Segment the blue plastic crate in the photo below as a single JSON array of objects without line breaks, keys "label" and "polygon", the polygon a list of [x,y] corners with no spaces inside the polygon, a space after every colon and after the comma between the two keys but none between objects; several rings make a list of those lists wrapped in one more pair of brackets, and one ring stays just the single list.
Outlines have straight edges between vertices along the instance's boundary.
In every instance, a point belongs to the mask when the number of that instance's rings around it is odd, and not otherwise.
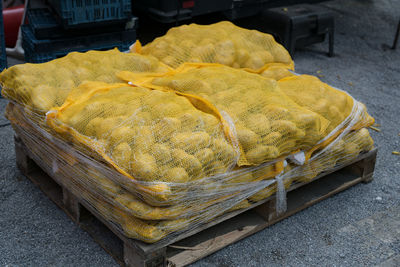
[{"label": "blue plastic crate", "polygon": [[34,34],[37,39],[45,39],[59,37],[63,35],[63,28],[60,24],[56,19],[54,14],[49,9],[45,8],[39,9],[28,9],[27,14],[27,19],[30,26]]},{"label": "blue plastic crate", "polygon": [[90,50],[108,50],[117,47],[120,51],[124,51],[128,50],[130,45],[136,40],[136,31],[134,30],[122,31],[118,32],[79,37],[61,38],[49,40],[37,40],[34,35],[31,29],[28,25],[22,25],[22,36],[23,40],[22,45],[25,52],[25,62],[40,63],[49,61],[64,56],[73,51],[84,52]]},{"label": "blue plastic crate", "polygon": [[[27,16],[28,22],[35,36],[35,38],[40,40],[45,39],[51,39],[63,37],[72,37],[95,34],[96,33],[106,33],[120,31],[125,28],[125,22],[118,23],[114,23],[110,25],[103,25],[100,27],[80,28],[79,30],[75,29],[64,29],[60,22],[56,18],[57,15],[50,9],[46,8],[39,8],[37,9],[28,9]],[[132,18],[138,19],[134,17]]]},{"label": "blue plastic crate", "polygon": [[7,57],[6,53],[4,28],[2,12],[2,1],[0,1],[0,41],[0,71],[1,71],[5,68],[7,68]]},{"label": "blue plastic crate", "polygon": [[94,23],[108,23],[126,21],[131,18],[131,0],[49,0],[49,2],[61,19],[62,23],[65,28],[80,26],[90,25]]}]

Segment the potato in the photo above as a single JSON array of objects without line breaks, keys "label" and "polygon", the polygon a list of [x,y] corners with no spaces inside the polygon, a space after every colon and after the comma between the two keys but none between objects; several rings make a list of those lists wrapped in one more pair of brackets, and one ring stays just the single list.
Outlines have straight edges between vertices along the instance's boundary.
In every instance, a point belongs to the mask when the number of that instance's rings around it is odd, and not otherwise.
[{"label": "potato", "polygon": [[355,132],[355,141],[362,150],[367,151],[371,150],[373,147],[374,142],[370,135],[368,130],[365,128],[363,128]]},{"label": "potato", "polygon": [[139,151],[146,152],[151,149],[152,146],[155,142],[154,134],[150,126],[141,126],[134,129],[137,133],[134,140],[134,147],[136,151]]},{"label": "potato", "polygon": [[131,148],[128,143],[124,142],[118,145],[113,149],[112,154],[113,159],[116,161],[119,166],[125,170],[129,170],[131,157],[132,152]]},{"label": "potato", "polygon": [[319,120],[316,114],[314,113],[297,113],[294,117],[294,121],[296,125],[303,129],[314,128],[319,129],[318,124]]},{"label": "potato", "polygon": [[182,112],[181,107],[177,104],[172,102],[168,102],[166,103],[160,103],[154,106],[152,112],[153,110],[153,115],[157,116],[158,117],[174,117],[178,115],[178,114]]},{"label": "potato", "polygon": [[171,149],[165,144],[163,144],[157,143],[153,145],[152,150],[152,154],[156,161],[159,165],[163,165],[171,161],[172,159],[171,153]]},{"label": "potato", "polygon": [[112,129],[117,125],[117,120],[116,122],[115,118],[106,118],[108,119],[104,119],[101,124],[100,124],[96,130],[96,134],[99,139],[107,137],[110,133],[111,134]]},{"label": "potato", "polygon": [[266,134],[271,131],[269,130],[271,129],[270,122],[267,117],[263,114],[259,113],[255,114],[250,114],[247,119],[246,124],[247,127],[251,130],[257,134],[261,136]]},{"label": "potato", "polygon": [[43,111],[47,111],[51,109],[55,104],[57,90],[54,88],[50,86],[43,84],[41,84],[32,89],[31,96],[31,100],[32,104],[35,109],[38,109],[43,112]]},{"label": "potato", "polygon": [[351,142],[352,143],[346,143],[344,146],[344,150],[347,158],[353,158],[357,157],[361,150],[359,146],[355,143]]},{"label": "potato", "polygon": [[[278,146],[280,154],[284,154],[289,153],[297,149],[302,149],[305,147],[301,146],[305,143],[302,143],[302,145],[297,145],[297,144],[296,140],[290,139],[282,140],[282,141]],[[307,145],[306,148],[308,148]]]},{"label": "potato", "polygon": [[189,151],[193,151],[210,146],[211,138],[208,133],[204,132],[181,132],[183,133],[178,133],[171,137],[170,141],[172,146],[173,147],[180,148]]},{"label": "potato", "polygon": [[190,174],[191,178],[196,178],[200,175],[202,170],[202,166],[199,160],[192,155],[188,154],[184,150],[180,149],[173,149],[171,153],[172,156],[177,165],[183,167]]},{"label": "potato", "polygon": [[210,162],[214,160],[214,153],[211,149],[207,148],[203,149],[202,149],[196,152],[194,156],[198,159],[203,166],[206,166],[210,164]]},{"label": "potato", "polygon": [[279,155],[279,150],[274,146],[259,145],[245,153],[248,161],[254,164],[259,164],[269,159],[274,159],[278,157]]},{"label": "potato", "polygon": [[193,111],[188,111],[179,117],[179,119],[181,122],[181,127],[183,131],[192,131],[194,130],[201,125],[201,119],[197,112]]},{"label": "potato", "polygon": [[329,107],[329,103],[326,99],[322,98],[315,103],[315,104],[313,108],[313,112],[314,111],[320,114],[326,114],[328,111]]},{"label": "potato", "polygon": [[212,143],[212,146],[210,147],[213,151],[216,159],[222,160],[224,162],[229,163],[231,164],[236,162],[236,160],[237,154],[232,146],[233,145],[228,144],[226,140],[222,138],[215,138]]},{"label": "potato", "polygon": [[90,137],[96,137],[97,135],[96,131],[100,126],[103,120],[103,119],[99,117],[96,117],[89,121],[89,122],[86,126],[84,130],[83,129],[83,134],[84,134]]},{"label": "potato", "polygon": [[282,135],[293,136],[297,136],[297,135],[299,132],[297,127],[293,122],[286,120],[274,120],[276,121],[271,121],[271,129],[274,131],[279,131]]},{"label": "potato", "polygon": [[142,111],[138,111],[140,112],[136,112],[130,117],[131,121],[138,125],[145,125],[150,121],[152,120],[152,114],[151,116],[150,112]]},{"label": "potato", "polygon": [[245,151],[249,150],[253,148],[262,141],[259,135],[247,128],[243,127],[238,127],[236,130],[239,142],[242,146]]},{"label": "potato", "polygon": [[246,61],[245,66],[247,68],[255,69],[259,69],[263,67],[265,64],[273,62],[274,60],[273,56],[267,51],[258,51],[251,54],[249,59]]},{"label": "potato", "polygon": [[192,50],[191,57],[196,57],[202,59],[203,62],[209,62],[212,56],[213,58],[215,54],[215,48],[213,44],[209,43],[206,44],[199,44],[201,45],[197,47]]},{"label": "potato", "polygon": [[134,140],[135,135],[135,131],[129,127],[125,126],[120,126],[122,127],[117,127],[116,129],[112,130],[111,134],[108,139],[107,141],[113,144],[117,144],[121,142],[127,142],[128,144],[133,142]]},{"label": "potato", "polygon": [[241,66],[239,67],[243,67],[245,63],[246,63],[250,56],[248,51],[245,49],[238,49],[236,52],[236,62]]},{"label": "potato", "polygon": [[140,153],[140,152],[132,155],[131,160],[131,168],[133,175],[137,178],[141,180],[148,181],[154,181],[157,176],[158,169],[155,158],[149,154],[147,153]]},{"label": "potato", "polygon": [[213,115],[208,114],[204,114],[203,117],[204,129],[208,132],[210,132],[219,131],[221,126],[220,123],[220,121]]},{"label": "potato", "polygon": [[176,59],[172,56],[169,55],[165,57],[160,60],[165,64],[169,66],[175,66],[177,62],[176,63]]},{"label": "potato", "polygon": [[280,132],[276,131],[274,132],[272,132],[266,135],[262,138],[262,143],[266,145],[275,145],[275,146],[280,142],[282,138],[282,134]]},{"label": "potato", "polygon": [[216,63],[219,63],[225,65],[230,66],[234,63],[235,57],[235,48],[233,42],[230,40],[223,40],[225,41],[218,42],[215,46],[215,50],[216,54],[214,59]]},{"label": "potato", "polygon": [[185,169],[180,167],[176,167],[174,168],[168,169],[163,176],[163,181],[177,183],[184,183],[189,181],[189,176]]},{"label": "potato", "polygon": [[231,110],[235,115],[240,116],[248,114],[249,107],[248,106],[245,102],[237,101],[233,101],[229,106],[229,110]]},{"label": "potato", "polygon": [[292,60],[289,54],[285,48],[283,46],[279,45],[274,45],[271,49],[271,54],[272,54],[275,61],[276,62],[284,63],[288,64],[292,62]]},{"label": "potato", "polygon": [[[217,160],[213,160],[215,161],[210,162],[209,167],[205,169],[205,173],[209,178],[209,176],[213,176],[218,174],[225,173],[230,166],[225,164],[223,161]],[[211,187],[214,188],[214,185]]]},{"label": "potato", "polygon": [[159,140],[167,140],[173,135],[177,132],[181,130],[181,121],[177,118],[170,117],[166,117],[161,119],[156,123],[153,128],[155,137]]},{"label": "potato", "polygon": [[291,116],[289,110],[283,107],[278,106],[274,105],[267,105],[262,108],[262,113],[266,115],[270,120],[280,120],[289,119]]}]

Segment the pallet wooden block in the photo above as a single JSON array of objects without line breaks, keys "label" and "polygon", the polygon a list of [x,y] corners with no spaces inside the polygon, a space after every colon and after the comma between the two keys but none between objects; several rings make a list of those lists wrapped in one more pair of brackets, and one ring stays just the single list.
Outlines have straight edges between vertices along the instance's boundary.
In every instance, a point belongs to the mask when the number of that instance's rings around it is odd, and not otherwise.
[{"label": "pallet wooden block", "polygon": [[325,171],[308,183],[298,183],[291,186],[287,193],[287,212],[278,215],[275,209],[275,195],[252,205],[248,208],[231,212],[223,215],[210,222],[201,225],[192,230],[177,236],[165,244],[147,244],[143,242],[125,237],[122,231],[113,224],[105,219],[94,209],[80,200],[79,196],[75,196],[70,190],[44,172],[33,160],[29,150],[18,137],[15,137],[15,146],[17,165],[21,172],[42,190],[54,203],[68,214],[78,225],[89,233],[99,245],[103,247],[119,264],[127,266],[182,266],[192,263],[233,243],[257,232],[320,201],[361,182],[370,182],[374,171],[377,149],[361,154],[355,159],[344,165]]}]

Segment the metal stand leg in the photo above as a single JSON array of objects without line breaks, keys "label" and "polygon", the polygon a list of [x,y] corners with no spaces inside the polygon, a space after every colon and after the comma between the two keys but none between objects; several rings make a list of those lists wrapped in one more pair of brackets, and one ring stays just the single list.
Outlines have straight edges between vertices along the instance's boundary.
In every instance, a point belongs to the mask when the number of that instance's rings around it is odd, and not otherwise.
[{"label": "metal stand leg", "polygon": [[395,50],[397,46],[398,39],[400,30],[400,19],[397,27],[397,31],[396,32],[394,41],[392,46],[391,49]]},{"label": "metal stand leg", "polygon": [[328,55],[329,57],[333,57],[334,55],[334,26],[332,25],[333,26],[329,28],[329,33],[328,31],[329,39],[329,51]]}]

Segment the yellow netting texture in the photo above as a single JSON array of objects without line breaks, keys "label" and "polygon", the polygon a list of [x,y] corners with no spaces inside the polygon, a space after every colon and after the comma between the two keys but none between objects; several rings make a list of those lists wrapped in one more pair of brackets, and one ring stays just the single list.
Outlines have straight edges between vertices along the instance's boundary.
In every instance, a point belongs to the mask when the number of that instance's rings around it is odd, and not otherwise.
[{"label": "yellow netting texture", "polygon": [[233,134],[238,140],[242,152],[238,165],[256,165],[288,154],[300,149],[305,150],[309,149],[319,141],[325,137],[327,127],[329,122],[321,116],[297,104],[284,94],[277,85],[276,81],[254,74],[220,65],[196,65],[190,64],[163,76],[152,79],[124,71],[118,76],[130,82],[164,90],[173,90],[189,96],[197,97],[199,101],[206,103],[212,109],[216,108],[223,118],[231,124]]},{"label": "yellow netting texture", "polygon": [[325,118],[330,121],[329,127],[327,128],[327,132],[329,133],[342,123],[350,114],[354,105],[353,98],[345,92],[338,90],[322,82],[316,77],[308,75],[302,75],[298,76],[292,76],[278,81],[279,86],[284,93],[294,101],[301,106],[304,106],[321,115]]},{"label": "yellow netting texture", "polygon": [[153,57],[129,53],[122,53],[116,49],[107,51],[91,51],[83,53],[73,52],[64,57],[49,62],[38,64],[26,64],[16,65],[5,70],[0,75],[0,82],[3,89],[2,92],[3,96],[22,105],[27,106],[32,110],[39,113],[45,113],[52,107],[62,105],[70,90],[74,88],[86,80],[94,81],[113,82],[119,82],[114,73],[124,70],[130,70],[136,72],[163,72],[169,68]]},{"label": "yellow netting texture", "polygon": [[[196,109],[185,97],[179,96],[172,92],[165,92],[120,84],[114,84],[110,85],[98,82],[89,82],[83,84],[75,90],[81,91],[82,86],[86,88],[87,94],[79,94],[74,98],[74,91],[58,111],[55,118],[50,118],[53,111],[49,112],[48,120],[51,126],[60,132],[72,133],[75,139],[80,141],[100,154],[139,181],[183,183],[225,172],[233,167],[237,160],[237,153],[234,148],[225,137],[220,121],[213,115],[202,112]],[[52,123],[56,117],[57,121]]]},{"label": "yellow netting texture", "polygon": [[195,62],[218,63],[237,68],[246,68],[252,70],[258,70],[271,63],[279,63],[285,65],[287,68],[294,69],[294,64],[289,54],[284,47],[277,43],[271,35],[254,30],[250,30],[238,27],[227,21],[223,21],[215,24],[205,25],[190,24],[172,28],[164,36],[157,38],[152,42],[146,45],[141,48],[136,46],[133,51],[146,55],[152,55],[171,67],[177,67],[181,64],[187,62]]}]

